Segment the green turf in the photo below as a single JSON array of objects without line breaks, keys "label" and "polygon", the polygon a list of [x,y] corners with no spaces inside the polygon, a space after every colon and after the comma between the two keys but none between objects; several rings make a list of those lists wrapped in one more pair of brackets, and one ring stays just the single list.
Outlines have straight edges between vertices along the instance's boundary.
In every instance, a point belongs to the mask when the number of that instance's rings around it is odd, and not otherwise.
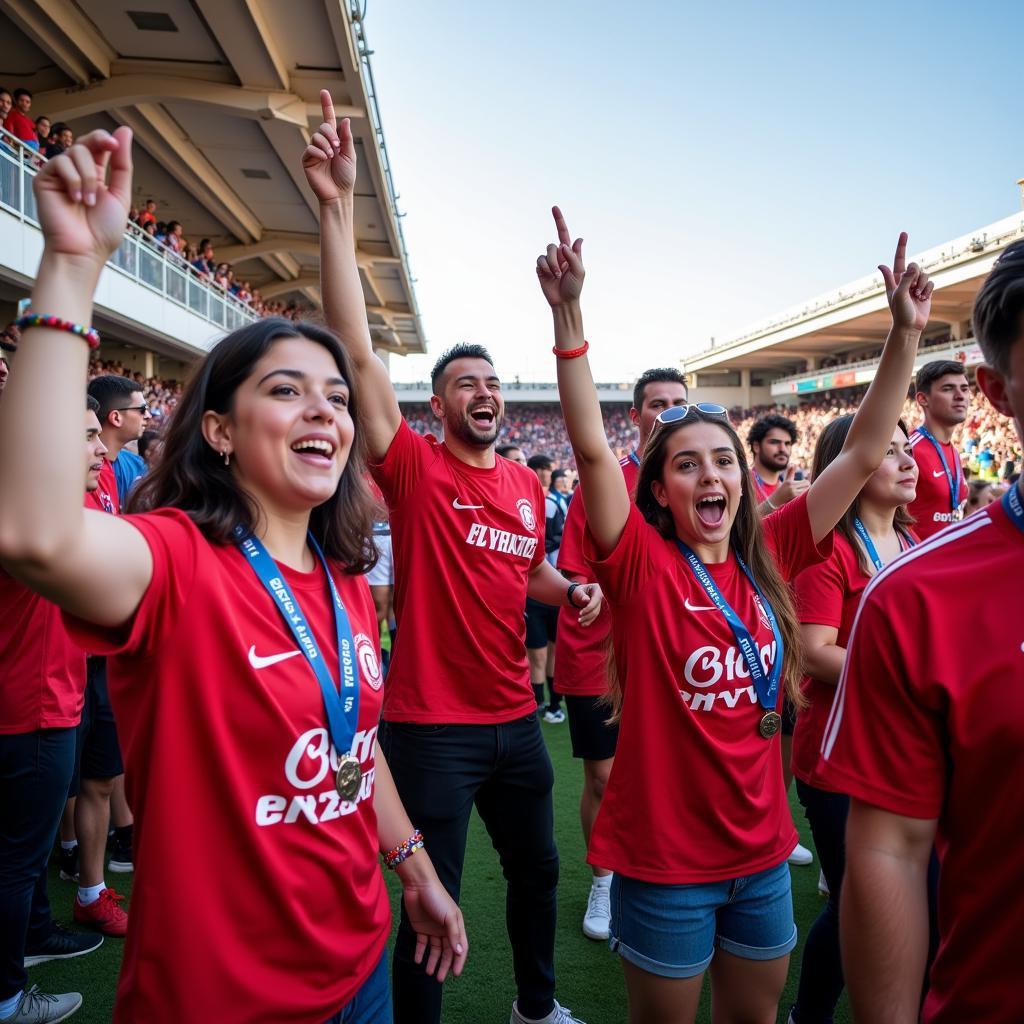
[{"label": "green turf", "polygon": [[[555,822],[561,861],[558,934],[556,944],[557,998],[589,1024],[622,1024],[626,1019],[626,1003],[621,968],[604,944],[587,940],[579,930],[589,887],[589,870],[584,862],[578,815],[578,803],[582,780],[581,765],[571,759],[567,725],[543,725],[556,771]],[[505,888],[496,856],[479,820],[474,816],[470,831],[463,885],[463,907],[472,950],[464,977],[445,984],[444,1024],[505,1024],[514,994],[510,949],[504,925]],[[110,1020],[122,942],[108,938],[97,952],[70,961],[45,964],[30,970],[30,980],[46,991],[81,990],[86,1002],[74,1019],[77,1024],[99,1024]],[[803,939],[823,903],[817,891],[818,863],[808,868],[792,868],[794,906],[801,942],[791,961],[790,974],[779,1017],[783,1023],[794,994]],[[75,888],[71,883],[61,882],[51,867],[50,895],[56,918],[68,924]],[[111,875],[106,880],[130,898],[132,875]],[[804,817],[794,799],[794,817],[805,846],[812,846]],[[850,1018],[845,996],[835,1017],[836,1024],[848,1024]],[[707,991],[698,1021],[709,1021]]]}]

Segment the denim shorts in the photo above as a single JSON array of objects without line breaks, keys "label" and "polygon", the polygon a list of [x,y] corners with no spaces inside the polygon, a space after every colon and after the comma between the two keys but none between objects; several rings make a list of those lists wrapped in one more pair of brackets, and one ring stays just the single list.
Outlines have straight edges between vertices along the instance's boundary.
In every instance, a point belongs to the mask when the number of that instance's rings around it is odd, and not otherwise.
[{"label": "denim shorts", "polygon": [[689,884],[654,884],[614,874],[611,889],[610,948],[629,962],[650,973],[668,978],[689,978],[703,973],[711,962],[716,946],[740,958],[755,960],[771,960],[791,953],[798,940],[793,915],[790,872],[786,860],[779,865],[750,876],[718,882]]}]

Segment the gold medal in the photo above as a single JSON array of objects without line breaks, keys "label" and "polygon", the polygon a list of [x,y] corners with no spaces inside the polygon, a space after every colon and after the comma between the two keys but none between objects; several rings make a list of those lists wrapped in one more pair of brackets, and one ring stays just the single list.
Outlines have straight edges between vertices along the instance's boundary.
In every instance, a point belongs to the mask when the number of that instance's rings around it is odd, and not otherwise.
[{"label": "gold medal", "polygon": [[775,711],[768,711],[762,717],[759,724],[759,732],[763,738],[770,739],[778,732],[781,726],[782,722],[781,716]]},{"label": "gold medal", "polygon": [[349,802],[354,801],[360,790],[362,772],[359,760],[351,754],[347,754],[341,757],[335,780],[336,788],[342,799]]}]

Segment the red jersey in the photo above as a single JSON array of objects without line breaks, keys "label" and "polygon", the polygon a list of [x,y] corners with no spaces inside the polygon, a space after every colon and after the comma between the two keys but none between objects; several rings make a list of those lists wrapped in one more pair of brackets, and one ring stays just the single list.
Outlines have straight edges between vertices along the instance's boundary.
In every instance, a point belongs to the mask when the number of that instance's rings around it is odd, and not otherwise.
[{"label": "red jersey", "polygon": [[774,480],[770,478],[766,479],[762,478],[757,469],[752,467],[751,471],[754,479],[757,500],[759,504],[764,502],[768,498],[772,496],[781,484],[783,478],[782,474],[778,474]]},{"label": "red jersey", "polygon": [[[579,625],[579,612],[564,606],[559,611],[555,652],[555,675],[557,692],[564,695],[583,696],[601,696],[607,689],[608,638],[611,631],[611,617],[609,607],[605,601],[597,620],[587,627]],[[592,582],[593,574],[584,557],[583,544],[586,516],[583,500],[582,487],[578,487],[566,517],[557,566],[560,571],[573,577],[583,577]],[[627,488],[633,496],[640,470],[631,455],[619,461]]]},{"label": "red jersey", "polygon": [[[730,627],[714,606],[673,542],[660,536],[634,505],[617,547],[605,560],[597,560],[589,530],[584,547],[597,579],[612,605],[612,629],[617,666],[625,695],[615,761],[593,831],[588,861],[630,877],[659,884],[711,882],[749,875],[784,862],[797,841],[779,766],[779,733],[767,741],[757,730],[764,713]],[[804,496],[799,497],[764,519],[765,538],[785,579],[831,554],[830,541],[815,549]],[[727,601],[751,631],[766,672],[778,655],[773,634],[753,588],[731,552],[726,562],[706,566]],[[654,827],[657,841],[642,841]]]},{"label": "red jersey", "polygon": [[33,120],[16,108],[12,108],[7,115],[3,125],[4,129],[16,138],[24,142],[34,141],[38,143],[38,137]]},{"label": "red jersey", "polygon": [[[830,558],[805,570],[797,576],[794,586],[800,622],[837,628],[836,646],[846,647],[861,597],[871,578],[861,570],[856,549],[837,531],[834,536],[834,551]],[[794,733],[791,762],[793,774],[807,784],[818,786],[817,769],[820,744],[836,690],[835,686],[806,675],[800,687],[809,704],[799,710]]]},{"label": "red jersey", "polygon": [[[66,616],[73,636],[108,657],[109,688],[125,762],[126,795],[135,815],[135,882],[114,1020],[118,1024],[179,1022],[198,1018],[253,1024],[320,1024],[348,1002],[376,965],[389,933],[390,910],[378,858],[377,825],[373,807],[374,751],[382,682],[377,649],[375,612],[366,581],[331,569],[350,620],[360,667],[359,729],[352,748],[363,764],[363,785],[355,802],[342,802],[334,786],[335,758],[318,683],[272,598],[237,547],[210,544],[183,512],[169,509],[127,519],[144,535],[153,555],[153,579],[131,623],[113,632]],[[329,585],[320,566],[308,574],[281,566],[337,683],[337,645]]]},{"label": "red jersey", "polygon": [[956,508],[952,507],[950,482],[935,446],[918,428],[910,433],[910,442],[919,473],[915,499],[908,507],[908,511],[915,519],[914,531],[923,541],[959,519],[969,491],[962,468],[959,454],[952,444],[939,442],[948,468],[953,475],[957,494]]},{"label": "red jersey", "polygon": [[104,456],[102,467],[98,475],[97,489],[85,492],[85,507],[95,509],[112,514],[120,514],[120,507],[115,474],[112,462]]},{"label": "red jersey", "polygon": [[383,461],[370,467],[389,505],[395,567],[394,609],[400,627],[387,678],[383,718],[397,722],[486,724],[512,721],[536,710],[525,648],[525,606],[529,573],[544,559],[544,498],[535,473],[501,457],[488,469],[466,465],[433,437],[415,434],[404,419]]},{"label": "red jersey", "polygon": [[86,657],[83,650],[71,642],[63,623],[60,608],[13,579],[0,567],[0,725],[0,735],[27,733],[42,729],[74,727],[80,722],[86,682]]},{"label": "red jersey", "polygon": [[1019,1021],[1019,938],[1024,922],[1024,862],[1011,837],[1024,816],[1024,630],[1020,610],[1020,582],[1024,575],[1024,537],[997,502],[891,562],[867,587],[855,624],[834,706],[822,744],[821,776],[829,788],[901,816],[938,820],[936,846],[941,864],[938,899],[940,942],[921,1019],[928,1024],[959,1024],[966,1021],[1006,1024]]}]

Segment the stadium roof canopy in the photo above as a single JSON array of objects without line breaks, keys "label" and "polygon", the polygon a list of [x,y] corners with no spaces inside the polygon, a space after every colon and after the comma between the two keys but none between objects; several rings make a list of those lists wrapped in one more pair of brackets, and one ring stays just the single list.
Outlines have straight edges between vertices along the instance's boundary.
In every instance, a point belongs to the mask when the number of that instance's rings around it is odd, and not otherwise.
[{"label": "stadium roof canopy", "polygon": [[376,347],[403,354],[426,350],[399,220],[359,11],[346,0],[35,0],[0,0],[0,80],[9,90],[23,85],[34,93],[32,113],[68,122],[77,135],[97,127],[132,126],[136,140],[136,204],[155,197],[160,220],[180,220],[191,243],[209,236],[217,259],[233,263],[238,279],[249,280],[268,298],[300,298],[319,306],[318,208],[300,169],[301,152],[322,118],[318,90],[331,89],[339,116],[352,117],[360,168],[355,208],[358,253],[369,318]]},{"label": "stadium roof canopy", "polygon": [[[870,350],[882,347],[891,322],[881,275],[877,272],[784,311],[729,340],[684,358],[686,371],[765,369],[783,373],[803,370],[806,361],[840,353],[856,355],[857,349]],[[957,340],[969,338],[974,298],[982,282],[1001,252],[1011,243],[1024,238],[1024,215],[1019,213],[907,259],[917,262],[928,272],[935,286],[931,319],[924,335],[948,334]]]}]

